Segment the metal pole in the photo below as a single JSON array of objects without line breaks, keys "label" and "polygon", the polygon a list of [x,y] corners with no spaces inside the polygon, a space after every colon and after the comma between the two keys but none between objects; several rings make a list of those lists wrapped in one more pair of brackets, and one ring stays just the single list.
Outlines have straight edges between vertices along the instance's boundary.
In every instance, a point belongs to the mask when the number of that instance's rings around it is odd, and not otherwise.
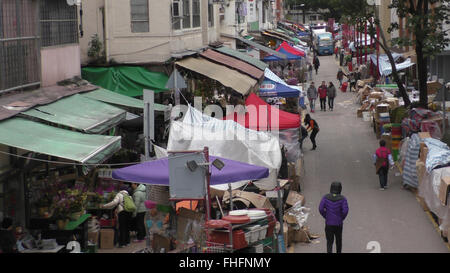
[{"label": "metal pole", "polygon": [[232,194],[232,190],[231,183],[228,184],[229,188],[230,200],[230,210],[233,210],[233,205]]},{"label": "metal pole", "polygon": [[[210,198],[210,169],[209,164],[208,164],[206,168],[206,194],[205,198],[206,214],[205,218],[207,222],[210,218],[211,201]],[[206,162],[209,163],[209,150],[208,147],[204,147],[204,151],[203,151],[205,156]]]},{"label": "metal pole", "polygon": [[154,93],[153,91],[144,89],[143,91],[144,97],[144,129],[145,151],[145,159],[146,161],[150,160],[150,152],[153,150],[151,140],[155,139],[154,138]]}]

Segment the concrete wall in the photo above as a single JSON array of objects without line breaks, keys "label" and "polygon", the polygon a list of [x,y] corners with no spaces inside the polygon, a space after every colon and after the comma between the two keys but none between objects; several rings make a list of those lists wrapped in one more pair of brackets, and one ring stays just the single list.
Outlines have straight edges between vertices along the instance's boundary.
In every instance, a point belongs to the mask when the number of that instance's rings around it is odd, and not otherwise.
[{"label": "concrete wall", "polygon": [[[129,0],[123,0],[119,1],[111,0],[83,0],[83,9],[91,11],[82,19],[85,26],[85,35],[80,42],[83,64],[87,63],[87,59],[88,44],[91,36],[97,33],[101,37],[103,30],[100,8],[104,6],[105,10],[105,46],[107,59],[115,61],[119,63],[150,63],[154,62],[158,63],[166,61],[171,57],[171,53],[182,52],[188,50],[194,50],[203,47],[203,42],[202,27],[192,29],[178,30],[172,30],[171,5],[173,1],[167,0],[149,1],[149,32],[143,33],[135,33],[131,32],[131,9]],[[218,5],[215,5],[215,26],[207,29],[208,42],[216,41],[218,37],[218,32],[216,28],[219,26],[218,13]],[[206,0],[202,0],[201,7],[205,7]],[[202,8],[201,13],[203,19],[206,13]]]},{"label": "concrete wall", "polygon": [[80,52],[80,46],[77,44],[70,44],[59,46],[45,47],[41,49],[41,85],[42,87],[54,85],[59,81],[81,75]]},{"label": "concrete wall", "polygon": [[82,5],[83,15],[83,28],[84,36],[79,38],[80,49],[81,61],[82,64],[87,64],[89,61],[88,55],[89,43],[91,40],[93,35],[97,34],[100,40],[104,46],[104,41],[103,20],[103,16],[104,0],[91,0],[87,1],[83,1],[83,7]]}]

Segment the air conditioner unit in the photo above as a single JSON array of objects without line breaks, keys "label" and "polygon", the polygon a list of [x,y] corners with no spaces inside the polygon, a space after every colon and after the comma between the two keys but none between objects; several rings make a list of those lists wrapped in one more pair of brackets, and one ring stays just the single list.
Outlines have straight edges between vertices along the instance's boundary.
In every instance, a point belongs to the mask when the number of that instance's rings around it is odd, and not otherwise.
[{"label": "air conditioner unit", "polygon": [[66,3],[70,6],[77,5],[75,6],[80,6],[81,4],[81,0],[66,0]]}]

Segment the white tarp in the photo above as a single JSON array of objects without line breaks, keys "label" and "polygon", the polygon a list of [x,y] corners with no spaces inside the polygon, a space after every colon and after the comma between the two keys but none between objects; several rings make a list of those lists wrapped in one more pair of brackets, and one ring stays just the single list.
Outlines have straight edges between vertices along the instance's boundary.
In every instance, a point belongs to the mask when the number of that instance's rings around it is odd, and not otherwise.
[{"label": "white tarp", "polygon": [[[167,149],[169,151],[198,150],[202,150],[205,146],[209,148],[210,155],[218,156],[229,159],[269,168],[269,177],[255,182],[256,186],[264,190],[273,190],[276,186],[276,182],[278,171],[281,166],[282,157],[278,138],[264,132],[260,132],[248,129],[231,120],[220,120],[203,114],[191,106],[184,116],[183,121],[173,121],[171,125]],[[232,183],[232,187],[236,188],[244,185],[247,181]],[[228,190],[228,185],[214,186],[214,188],[222,190]]]},{"label": "white tarp", "polygon": [[[392,72],[392,66],[387,55],[386,54],[383,54],[379,55],[379,69],[380,75],[384,76],[388,76],[393,73]],[[410,57],[403,62],[401,63],[396,63],[396,67],[397,71],[400,71],[412,66],[416,64],[412,62],[411,61]],[[377,64],[377,59],[376,54],[371,54],[370,56],[372,63]],[[394,59],[394,61],[396,61],[403,55],[396,53],[392,53],[392,55]]]}]

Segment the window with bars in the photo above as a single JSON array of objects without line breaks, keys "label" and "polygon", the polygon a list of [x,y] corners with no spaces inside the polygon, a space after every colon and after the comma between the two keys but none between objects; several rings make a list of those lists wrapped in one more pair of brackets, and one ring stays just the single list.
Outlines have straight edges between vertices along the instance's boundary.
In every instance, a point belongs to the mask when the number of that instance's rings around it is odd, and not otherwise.
[{"label": "window with bars", "polygon": [[35,86],[39,85],[40,81],[39,51],[40,49],[39,45],[38,22],[39,22],[37,1],[29,0],[2,0],[0,3],[0,93],[22,88]]},{"label": "window with bars", "polygon": [[192,10],[193,10],[192,14],[193,14],[192,18],[193,22],[193,28],[200,27],[201,23],[200,18],[201,18],[200,13],[200,0],[192,0]]},{"label": "window with bars", "polygon": [[212,4],[208,4],[208,19],[209,27],[213,27],[214,25],[214,5]]},{"label": "window with bars", "polygon": [[[201,5],[200,0],[172,0],[172,6],[171,10],[172,14],[172,29],[177,30],[195,28],[201,27]],[[211,21],[208,15],[208,19],[211,26]]]},{"label": "window with bars", "polygon": [[61,45],[65,44],[78,43],[78,25],[77,8],[75,5],[71,6],[67,5],[66,1],[54,0],[47,0],[43,1],[40,1],[40,15],[41,37],[41,43],[42,47]]},{"label": "window with bars", "polygon": [[136,33],[149,32],[149,13],[148,0],[130,0],[131,6],[131,32]]}]

